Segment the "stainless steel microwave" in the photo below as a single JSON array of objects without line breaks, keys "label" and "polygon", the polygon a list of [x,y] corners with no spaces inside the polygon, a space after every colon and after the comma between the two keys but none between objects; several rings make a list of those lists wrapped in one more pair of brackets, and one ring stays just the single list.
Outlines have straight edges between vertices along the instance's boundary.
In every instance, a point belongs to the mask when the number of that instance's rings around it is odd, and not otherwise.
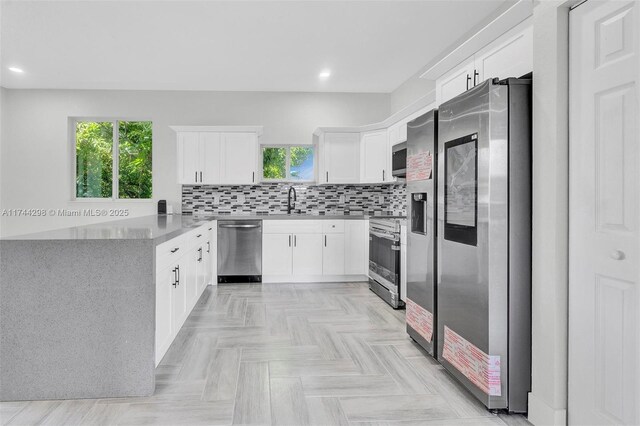
[{"label": "stainless steel microwave", "polygon": [[405,141],[401,143],[397,144],[392,147],[392,174],[393,176],[402,178],[406,177],[407,145]]}]

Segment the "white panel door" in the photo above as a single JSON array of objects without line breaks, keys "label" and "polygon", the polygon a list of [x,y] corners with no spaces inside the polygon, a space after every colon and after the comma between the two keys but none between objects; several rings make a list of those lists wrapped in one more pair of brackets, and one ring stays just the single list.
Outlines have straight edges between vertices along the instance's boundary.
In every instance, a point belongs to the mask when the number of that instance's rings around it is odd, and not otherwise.
[{"label": "white panel door", "polygon": [[341,233],[333,233],[331,234],[324,234],[322,261],[323,261],[323,275],[345,275],[345,235]]},{"label": "white panel door", "polygon": [[262,269],[263,276],[290,276],[292,273],[292,252],[293,238],[292,234],[263,234],[262,259],[263,264]]},{"label": "white panel door", "polygon": [[201,183],[208,184],[220,184],[221,148],[221,134],[217,132],[200,132],[199,136],[200,144],[200,157],[202,176]]},{"label": "white panel door", "polygon": [[156,283],[156,301],[155,344],[156,367],[158,365],[172,341],[172,315],[171,299],[174,286],[175,275],[173,268],[164,268],[158,273]]},{"label": "white panel door", "polygon": [[320,176],[320,182],[325,183],[359,183],[360,147],[360,138],[359,133],[326,133],[324,136],[323,148],[324,156],[323,162],[324,166],[324,176]]},{"label": "white panel door", "polygon": [[234,133],[221,133],[221,155],[222,159],[221,168],[221,183],[226,184],[251,184],[257,182],[256,177],[257,154],[258,148],[256,133],[245,133],[238,132]]},{"label": "white panel door", "polygon": [[362,133],[361,139],[361,161],[360,165],[361,173],[361,177],[360,181],[363,183],[380,183],[390,181],[392,177],[388,170],[389,166],[389,159],[391,154],[388,139],[387,130]]},{"label": "white panel door", "polygon": [[474,57],[471,57],[449,72],[436,80],[436,100],[438,105],[451,99],[473,87],[474,65]]},{"label": "white panel door", "polygon": [[183,323],[187,316],[186,275],[185,266],[185,262],[182,260],[173,266],[172,270],[176,277],[175,285],[173,287],[171,299],[171,322],[172,336],[175,336],[182,326]]},{"label": "white panel door", "polygon": [[323,238],[322,234],[293,234],[294,241],[293,256],[293,276],[316,275],[322,275],[323,261]]},{"label": "white panel door", "polygon": [[369,237],[365,230],[365,220],[345,220],[345,275],[366,275],[367,271],[364,267],[369,254],[365,250],[365,238]]},{"label": "white panel door", "polygon": [[200,252],[200,245],[191,249],[183,258],[183,262],[180,263],[186,267],[181,276],[180,285],[186,286],[186,304],[187,314],[191,311],[197,300],[198,277]]},{"label": "white panel door", "polygon": [[194,184],[199,183],[200,164],[200,156],[199,149],[200,145],[198,132],[178,132],[178,179],[180,184]]},{"label": "white panel door", "polygon": [[640,313],[638,309],[640,302],[639,216],[640,176],[638,166],[640,162],[639,137],[640,127],[638,87],[640,80],[639,54],[640,32],[640,3],[633,1],[598,1],[590,0],[570,12],[570,161],[569,370],[568,420],[571,425],[640,424]]},{"label": "white panel door", "polygon": [[531,23],[528,21],[521,25],[515,28],[498,41],[497,45],[494,43],[484,50],[479,52],[475,55],[475,68],[478,73],[473,80],[476,84],[490,78],[498,78],[502,79],[510,77],[519,77],[524,75],[533,71],[533,28]]}]

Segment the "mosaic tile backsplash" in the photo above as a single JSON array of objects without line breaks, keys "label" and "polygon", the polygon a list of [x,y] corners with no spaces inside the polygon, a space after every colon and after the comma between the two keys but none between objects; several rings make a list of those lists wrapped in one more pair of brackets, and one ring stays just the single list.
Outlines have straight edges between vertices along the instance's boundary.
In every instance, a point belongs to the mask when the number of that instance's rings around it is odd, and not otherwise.
[{"label": "mosaic tile backsplash", "polygon": [[[308,214],[326,214],[361,213],[367,215],[381,214],[406,215],[406,184],[384,185],[315,185],[293,184],[297,194],[296,209]],[[290,184],[270,183],[271,184],[231,186],[195,185],[182,185],[182,214],[279,214],[287,212],[287,195]]]}]

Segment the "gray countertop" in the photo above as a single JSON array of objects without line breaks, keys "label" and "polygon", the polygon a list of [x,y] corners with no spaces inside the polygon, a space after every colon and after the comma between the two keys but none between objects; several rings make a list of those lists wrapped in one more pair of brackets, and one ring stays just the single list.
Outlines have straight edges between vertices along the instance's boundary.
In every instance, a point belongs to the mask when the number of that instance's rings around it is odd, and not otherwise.
[{"label": "gray countertop", "polygon": [[241,215],[209,215],[203,216],[181,215],[152,215],[105,222],[75,227],[71,227],[35,233],[2,238],[2,241],[49,240],[153,240],[156,245],[185,233],[212,220],[238,219],[251,220],[362,220],[373,218],[393,217],[404,218],[399,216],[372,216],[360,214],[336,214],[320,215],[299,214]]}]

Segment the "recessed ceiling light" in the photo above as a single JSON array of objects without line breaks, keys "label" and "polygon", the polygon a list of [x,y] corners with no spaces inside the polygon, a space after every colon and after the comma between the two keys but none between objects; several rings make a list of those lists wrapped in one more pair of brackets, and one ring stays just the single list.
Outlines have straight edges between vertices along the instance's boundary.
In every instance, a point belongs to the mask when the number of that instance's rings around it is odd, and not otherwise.
[{"label": "recessed ceiling light", "polygon": [[324,70],[319,73],[319,78],[324,80],[329,78],[331,75],[331,71],[327,69]]},{"label": "recessed ceiling light", "polygon": [[8,67],[9,70],[16,73],[24,73],[24,72],[21,68],[15,67],[11,66],[13,67]]}]

